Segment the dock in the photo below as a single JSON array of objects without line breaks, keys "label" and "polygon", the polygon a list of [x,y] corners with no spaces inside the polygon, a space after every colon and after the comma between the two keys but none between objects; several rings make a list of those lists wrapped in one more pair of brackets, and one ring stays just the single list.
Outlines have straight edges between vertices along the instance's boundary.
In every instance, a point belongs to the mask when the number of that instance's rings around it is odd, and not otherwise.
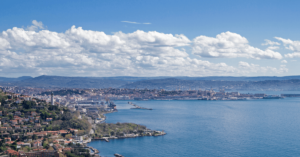
[{"label": "dock", "polygon": [[97,138],[93,138],[93,140],[103,140],[107,142],[109,142],[109,141],[108,137],[99,138],[95,137]]},{"label": "dock", "polygon": [[132,109],[141,109],[148,110],[152,110],[152,108],[149,108],[141,107],[137,105],[132,103],[133,102],[129,102],[127,103],[135,107],[131,108]]}]

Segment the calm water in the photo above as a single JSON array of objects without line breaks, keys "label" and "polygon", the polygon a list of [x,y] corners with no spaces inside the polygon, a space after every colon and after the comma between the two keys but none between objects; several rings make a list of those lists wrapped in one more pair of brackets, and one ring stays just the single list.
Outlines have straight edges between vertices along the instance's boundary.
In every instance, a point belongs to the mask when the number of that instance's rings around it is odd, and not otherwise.
[{"label": "calm water", "polygon": [[155,110],[130,110],[127,101],[116,101],[119,110],[118,112],[107,115],[107,123],[126,122],[131,122],[145,125],[151,129],[165,130],[168,135],[160,137],[143,137],[128,139],[111,140],[110,142],[94,141],[89,144],[99,150],[101,156],[107,156],[111,157],[114,153],[118,153],[128,157],[168,157],[185,156],[189,157],[194,156],[267,156],[300,156],[300,98],[288,98],[279,100],[262,100],[240,101],[135,101],[136,104],[145,107],[153,108]]}]

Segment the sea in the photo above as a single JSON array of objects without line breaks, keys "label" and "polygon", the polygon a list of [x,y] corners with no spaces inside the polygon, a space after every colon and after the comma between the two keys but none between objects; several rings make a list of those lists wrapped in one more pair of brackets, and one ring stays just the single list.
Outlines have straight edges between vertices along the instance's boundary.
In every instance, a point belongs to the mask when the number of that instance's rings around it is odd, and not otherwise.
[{"label": "sea", "polygon": [[[115,101],[117,106],[118,112],[107,114],[106,123],[129,122],[144,125],[153,130],[164,130],[168,135],[155,137],[142,137],[123,139],[110,140],[110,142],[100,141],[93,141],[87,145],[98,149],[100,151],[99,155],[109,157],[113,157],[116,152],[126,157],[190,157],[194,156],[215,157],[251,157],[260,156],[265,157],[300,156],[300,98],[285,98],[283,99],[267,99],[232,101],[199,101],[169,100],[160,101],[156,100],[142,101],[130,101],[142,107],[152,108],[154,110],[146,110],[130,109],[131,107],[127,101]],[[267,94],[294,93],[300,94],[300,92],[287,92],[270,92]],[[251,91],[243,93],[253,93]],[[267,93],[265,92],[255,92],[258,93]]]}]

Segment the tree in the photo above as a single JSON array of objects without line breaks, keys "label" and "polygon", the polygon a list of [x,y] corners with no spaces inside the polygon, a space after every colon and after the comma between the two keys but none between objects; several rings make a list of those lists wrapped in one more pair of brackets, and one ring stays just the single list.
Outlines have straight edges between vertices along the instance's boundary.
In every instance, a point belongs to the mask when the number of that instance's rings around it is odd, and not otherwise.
[{"label": "tree", "polygon": [[11,120],[13,119],[13,115],[11,113],[9,116],[10,121]]},{"label": "tree", "polygon": [[37,104],[33,101],[23,101],[22,104],[23,108],[27,109],[31,109],[32,107],[36,105]]},{"label": "tree", "polygon": [[34,134],[32,137],[35,141],[37,139],[37,135]]}]

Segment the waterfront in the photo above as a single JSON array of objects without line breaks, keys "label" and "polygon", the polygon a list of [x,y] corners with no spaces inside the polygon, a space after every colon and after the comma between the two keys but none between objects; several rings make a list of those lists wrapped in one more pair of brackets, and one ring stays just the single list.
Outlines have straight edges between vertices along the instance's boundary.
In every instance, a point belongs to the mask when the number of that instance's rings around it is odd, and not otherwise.
[{"label": "waterfront", "polygon": [[98,141],[94,141],[88,144],[99,150],[101,156],[113,156],[114,152],[127,156],[144,156],[148,157],[157,156],[165,157],[172,156],[300,156],[300,136],[298,132],[300,128],[300,98],[288,98],[278,100],[259,100],[237,101],[134,101],[138,106],[153,108],[153,110],[130,110],[130,106],[127,101],[117,101],[118,112],[107,114],[107,118],[106,122],[110,123],[123,122],[130,122],[145,125],[149,128],[155,130],[163,130],[168,133],[166,136],[156,137],[142,137],[126,139],[111,140],[110,142]]}]

